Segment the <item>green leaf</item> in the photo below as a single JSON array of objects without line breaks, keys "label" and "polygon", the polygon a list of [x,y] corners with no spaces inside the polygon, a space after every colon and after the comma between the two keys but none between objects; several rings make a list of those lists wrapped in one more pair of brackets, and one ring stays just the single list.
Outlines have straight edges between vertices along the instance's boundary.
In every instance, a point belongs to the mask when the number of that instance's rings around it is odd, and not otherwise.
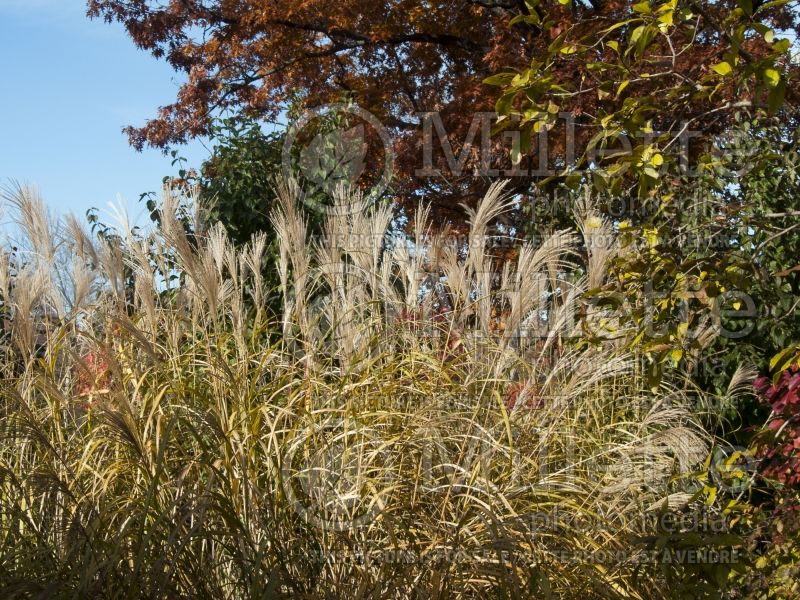
[{"label": "green leaf", "polygon": [[623,27],[631,23],[636,22],[641,22],[640,17],[635,19],[631,19],[624,21],[615,23],[607,28],[604,29],[599,32],[600,35],[606,34]]},{"label": "green leaf", "polygon": [[542,22],[537,12],[533,11],[530,15],[518,15],[512,18],[509,24],[512,25],[522,22],[533,25],[538,25]]},{"label": "green leaf", "polygon": [[600,192],[604,192],[607,187],[607,183],[604,177],[600,172],[594,171],[592,174],[593,185],[596,190]]},{"label": "green leaf", "polygon": [[[658,29],[654,26],[649,25],[641,27],[641,31],[635,37],[635,54],[637,57],[641,57],[645,50],[650,44],[658,33]],[[634,43],[633,39],[631,43]]]},{"label": "green leaf", "polygon": [[774,7],[781,6],[787,4],[789,0],[773,0],[767,3],[760,5],[756,11],[756,14],[760,12],[768,10]]},{"label": "green leaf", "polygon": [[503,114],[507,114],[511,108],[511,104],[516,96],[517,91],[512,91],[506,93],[497,100],[495,108],[496,112],[501,115]]},{"label": "green leaf", "polygon": [[784,53],[788,51],[791,45],[790,39],[782,38],[773,44],[772,48],[774,52],[780,53]]},{"label": "green leaf", "polygon": [[582,178],[581,173],[572,173],[565,178],[565,183],[567,187],[574,190],[578,188],[581,182]]},{"label": "green leaf", "polygon": [[509,85],[516,87],[521,87],[527,85],[530,81],[532,71],[529,69],[515,75],[511,81]]},{"label": "green leaf", "polygon": [[511,149],[510,153],[510,157],[513,165],[518,165],[521,161],[522,156],[521,155],[521,148],[514,144]]},{"label": "green leaf", "polygon": [[645,166],[643,170],[644,174],[654,179],[658,179],[659,177],[659,173],[653,168],[649,166]]},{"label": "green leaf", "polygon": [[491,76],[483,80],[483,84],[498,86],[503,86],[507,85],[516,77],[517,73],[507,72],[502,72]]},{"label": "green leaf", "polygon": [[640,25],[633,30],[630,37],[630,41],[631,45],[635,44],[641,37],[645,29],[645,26]]},{"label": "green leaf", "polygon": [[771,113],[775,113],[782,105],[785,97],[786,89],[786,83],[784,79],[780,79],[777,85],[771,89],[768,98],[768,108]]},{"label": "green leaf", "polygon": [[563,31],[554,39],[548,47],[548,53],[553,54],[559,52],[563,45],[569,31]]}]

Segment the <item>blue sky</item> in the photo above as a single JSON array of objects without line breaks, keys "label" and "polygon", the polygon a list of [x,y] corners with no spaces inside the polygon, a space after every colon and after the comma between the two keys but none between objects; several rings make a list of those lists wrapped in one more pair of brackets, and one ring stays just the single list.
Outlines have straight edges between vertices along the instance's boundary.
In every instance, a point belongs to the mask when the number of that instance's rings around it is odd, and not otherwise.
[{"label": "blue sky", "polygon": [[[37,184],[48,204],[60,213],[71,211],[82,215],[89,207],[99,207],[103,216],[109,216],[109,203],[116,204],[118,195],[122,198],[131,217],[141,223],[148,221],[139,200],[139,193],[159,189],[162,177],[176,172],[171,166],[171,158],[154,149],[138,153],[129,147],[121,128],[129,124],[141,124],[156,113],[157,107],[172,102],[177,91],[178,77],[167,64],[136,48],[121,26],[86,18],[84,0],[0,0],[0,187],[12,180]],[[196,142],[178,149],[189,161],[189,166],[198,166],[209,153],[202,143]]]}]

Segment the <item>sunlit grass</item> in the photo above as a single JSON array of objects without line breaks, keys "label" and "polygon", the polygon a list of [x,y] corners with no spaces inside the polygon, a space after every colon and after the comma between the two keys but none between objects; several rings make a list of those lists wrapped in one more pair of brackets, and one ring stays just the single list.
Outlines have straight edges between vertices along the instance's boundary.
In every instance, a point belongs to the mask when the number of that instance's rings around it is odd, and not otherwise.
[{"label": "sunlit grass", "polygon": [[[689,498],[673,476],[690,473],[705,458],[708,440],[678,387],[667,381],[655,392],[643,385],[634,356],[614,341],[576,349],[570,328],[589,280],[596,285],[611,249],[580,258],[577,232],[559,232],[539,247],[523,246],[518,263],[496,268],[484,241],[489,223],[509,205],[497,186],[473,214],[469,253],[428,232],[426,211],[419,211],[414,243],[384,244],[392,213],[345,194],[326,222],[325,240],[307,240],[297,186],[284,184],[274,219],[281,241],[282,319],[273,319],[263,307],[263,237],[237,252],[217,228],[189,240],[174,216],[174,196],[166,194],[163,228],[143,242],[124,230],[118,239],[93,240],[74,222],[57,234],[46,227],[30,189],[13,196],[35,253],[24,266],[6,257],[0,286],[6,312],[0,453],[0,589],[3,597],[80,598],[334,598],[455,597],[658,598],[668,596],[660,565],[639,561],[657,509]],[[605,227],[588,205],[581,208],[586,237]],[[546,315],[547,335],[535,340],[524,337],[536,315]],[[160,263],[180,275],[180,287],[152,273]],[[36,309],[54,306],[60,319],[42,320]],[[54,271],[73,284],[57,286]]]}]

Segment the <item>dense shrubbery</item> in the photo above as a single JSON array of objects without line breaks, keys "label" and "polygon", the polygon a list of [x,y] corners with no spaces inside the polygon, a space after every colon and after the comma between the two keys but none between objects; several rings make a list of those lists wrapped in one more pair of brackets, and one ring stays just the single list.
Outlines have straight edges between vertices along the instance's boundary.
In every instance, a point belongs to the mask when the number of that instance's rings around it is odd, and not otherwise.
[{"label": "dense shrubbery", "polygon": [[[209,134],[215,148],[198,172],[181,167],[162,199],[144,194],[155,230],[107,226],[90,210],[87,233],[77,220],[51,221],[35,193],[23,187],[7,194],[23,236],[0,249],[0,596],[6,598],[636,598],[798,598],[800,445],[800,293],[797,125],[799,14],[792,3],[743,0],[620,2],[558,0],[369,3],[88,0],[88,15],[122,23],[134,42],[186,75],[176,100],[140,129],[127,129],[137,149]],[[280,116],[300,126],[265,134],[259,118]],[[301,182],[275,182],[293,168]]]},{"label": "dense shrubbery", "polygon": [[761,471],[764,476],[775,480],[788,487],[800,487],[800,368],[794,366],[778,374],[778,381],[772,384],[766,377],[756,381],[756,389],[770,406],[771,412],[767,427],[772,434],[767,441],[762,442],[761,456],[763,461]]},{"label": "dense shrubbery", "polygon": [[[749,597],[761,599],[773,598],[778,599],[797,597],[800,593],[800,473],[798,405],[798,390],[800,375],[796,366],[778,372],[772,382],[766,377],[756,380],[755,387],[761,400],[771,408],[770,416],[765,427],[756,437],[754,443],[755,455],[758,460],[758,475],[767,493],[756,506],[751,517],[753,527],[749,537],[749,544],[757,555],[750,569],[741,580],[741,585]],[[794,358],[792,351],[783,353],[783,359]]]},{"label": "dense shrubbery", "polygon": [[[581,326],[601,327],[613,314],[580,310],[583,292],[603,278],[616,249],[609,225],[586,198],[575,209],[581,232],[558,231],[539,245],[524,244],[516,261],[495,267],[487,251],[488,225],[512,203],[496,186],[471,215],[469,251],[430,229],[425,209],[415,215],[415,240],[390,233],[391,210],[342,193],[325,220],[323,238],[308,240],[297,186],[284,185],[272,218],[281,243],[278,263],[284,319],[276,324],[260,308],[267,293],[260,267],[267,241],[260,235],[237,251],[220,227],[188,234],[175,214],[176,194],[166,194],[160,229],[145,238],[126,231],[92,240],[74,220],[60,239],[28,190],[13,197],[29,238],[38,251],[22,262],[4,261],[0,292],[7,313],[0,457],[0,579],[3,597],[181,597],[191,598],[318,597],[442,597],[665,598],[679,593],[715,598],[740,562],[735,553],[742,539],[730,528],[743,508],[716,481],[706,455],[713,440],[697,418],[697,401],[712,403],[668,376],[654,389],[643,379],[635,354],[617,339],[577,346]],[[60,320],[35,320],[38,306],[52,306]],[[274,344],[267,332],[276,325],[283,334]],[[730,393],[747,380],[742,373]],[[68,257],[56,270],[56,256]]]}]

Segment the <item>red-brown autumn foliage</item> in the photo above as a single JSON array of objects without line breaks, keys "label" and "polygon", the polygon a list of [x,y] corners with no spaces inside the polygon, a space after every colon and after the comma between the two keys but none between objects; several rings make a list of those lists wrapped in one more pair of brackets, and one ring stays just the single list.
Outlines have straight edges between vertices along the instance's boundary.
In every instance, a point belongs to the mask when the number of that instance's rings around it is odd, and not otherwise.
[{"label": "red-brown autumn foliage", "polygon": [[[457,158],[477,111],[492,111],[502,90],[485,85],[482,80],[496,72],[526,68],[567,30],[576,38],[621,24],[601,39],[632,40],[625,21],[642,10],[642,2],[617,0],[575,0],[563,4],[555,0],[458,0],[440,1],[288,0],[281,2],[258,0],[88,0],[88,15],[122,23],[137,46],[165,59],[187,78],[173,104],[160,108],[156,117],[143,125],[126,128],[132,146],[164,146],[208,133],[213,112],[225,109],[275,119],[289,106],[314,107],[336,102],[345,93],[380,119],[392,132],[396,151],[397,187],[400,196],[416,198],[422,191],[440,210],[460,212],[456,202],[482,195],[490,178],[473,174],[479,143],[473,144],[463,172],[439,177],[417,177],[414,171],[422,167],[420,112],[438,111]],[[730,48],[731,11],[746,6],[745,21],[765,3],[758,0],[676,1],[676,10],[692,16],[670,39],[657,40],[648,51],[646,68],[635,69],[628,91],[643,99],[650,96],[671,120],[692,120],[692,128],[712,131],[724,127],[728,114],[724,107],[736,94],[733,78],[715,91],[711,99],[687,100],[683,91],[670,96],[669,91],[702,79]],[[577,144],[585,143],[593,133],[581,125],[619,109],[628,94],[596,93],[597,79],[584,54],[563,53],[549,67],[554,79],[571,93],[559,99],[559,109],[575,115]],[[798,16],[777,2],[757,18],[777,31],[798,29]],[[756,64],[767,51],[767,43],[752,36],[737,49],[744,63]],[[611,45],[599,43],[593,61],[614,60]],[[530,185],[531,178],[515,180],[518,191]],[[550,156],[564,152],[555,140]],[[446,164],[440,151],[435,157],[437,166]],[[671,66],[665,70],[671,50],[676,50]],[[538,22],[512,19],[533,16]]]},{"label": "red-brown autumn foliage", "polygon": [[770,404],[771,410],[766,433],[770,433],[765,442],[760,445],[759,454],[762,461],[761,472],[765,477],[776,480],[783,485],[796,488],[800,487],[800,370],[795,366],[782,372],[776,383],[772,383],[766,376],[755,381],[755,389],[765,403]]}]

